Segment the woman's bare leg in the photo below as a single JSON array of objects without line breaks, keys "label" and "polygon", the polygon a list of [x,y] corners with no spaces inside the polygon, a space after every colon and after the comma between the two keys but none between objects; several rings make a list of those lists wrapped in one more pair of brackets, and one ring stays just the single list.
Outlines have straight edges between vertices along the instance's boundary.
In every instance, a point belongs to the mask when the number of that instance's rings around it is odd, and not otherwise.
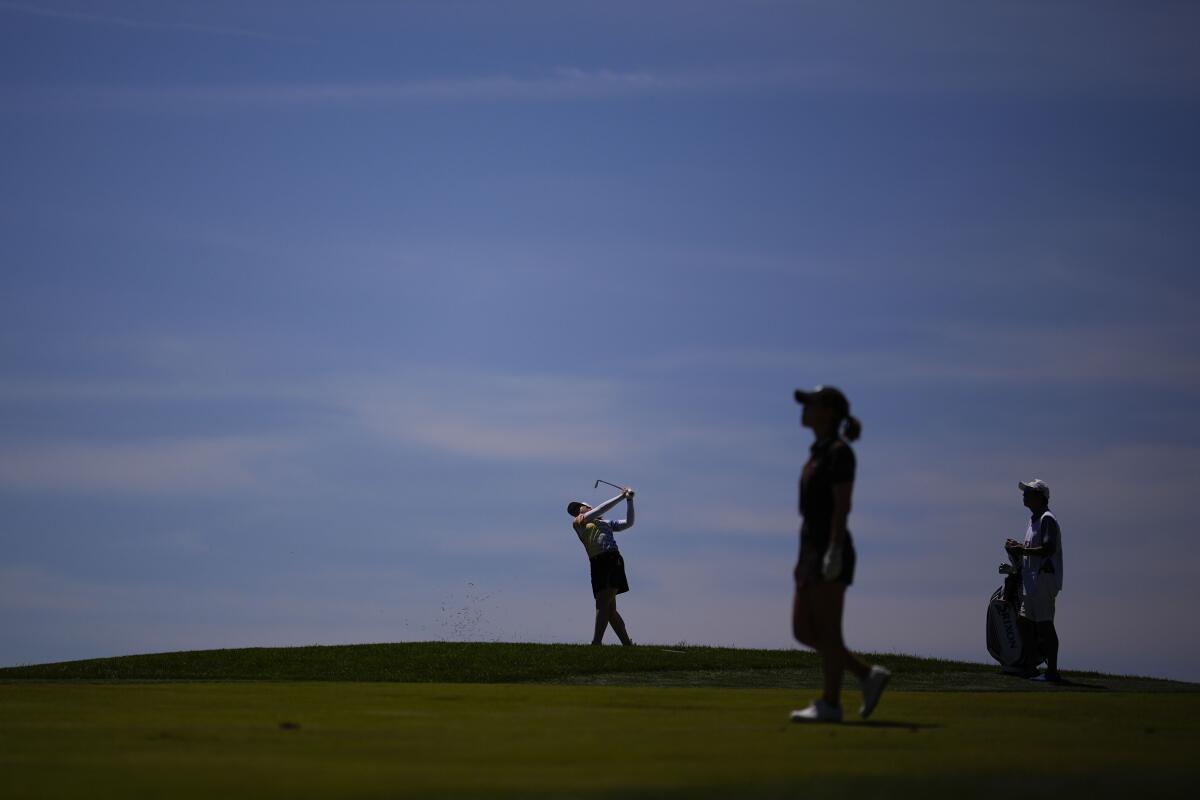
[{"label": "woman's bare leg", "polygon": [[617,610],[616,597],[614,594],[609,606],[609,623],[618,636],[623,645],[628,646],[633,644],[627,632],[623,619]]},{"label": "woman's bare leg", "polygon": [[809,585],[798,585],[795,590],[792,616],[793,634],[797,641],[806,646],[818,649],[818,639],[813,622],[813,612],[810,598]]},{"label": "woman's bare leg", "polygon": [[840,694],[843,670],[848,670],[861,680],[869,674],[869,667],[851,653],[845,646],[842,633],[842,620],[846,585],[834,582],[820,582],[813,585],[811,592],[815,622],[818,633],[824,673],[824,700],[832,705],[840,706]]},{"label": "woman's bare leg", "polygon": [[610,621],[610,609],[615,610],[615,590],[604,590],[596,596],[596,612],[593,645],[600,645]]}]

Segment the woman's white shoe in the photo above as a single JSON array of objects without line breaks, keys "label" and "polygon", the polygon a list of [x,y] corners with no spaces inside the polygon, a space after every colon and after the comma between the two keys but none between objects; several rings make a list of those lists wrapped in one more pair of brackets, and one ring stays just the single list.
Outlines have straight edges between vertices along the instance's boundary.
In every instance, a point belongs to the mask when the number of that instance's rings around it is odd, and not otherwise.
[{"label": "woman's white shoe", "polygon": [[791,722],[815,722],[838,723],[842,722],[842,712],[840,707],[833,706],[822,699],[816,699],[805,709],[792,711],[790,716]]},{"label": "woman's white shoe", "polygon": [[891,676],[890,671],[879,665],[872,665],[868,675],[861,683],[863,699],[863,703],[859,711],[861,717],[865,719],[873,712]]}]

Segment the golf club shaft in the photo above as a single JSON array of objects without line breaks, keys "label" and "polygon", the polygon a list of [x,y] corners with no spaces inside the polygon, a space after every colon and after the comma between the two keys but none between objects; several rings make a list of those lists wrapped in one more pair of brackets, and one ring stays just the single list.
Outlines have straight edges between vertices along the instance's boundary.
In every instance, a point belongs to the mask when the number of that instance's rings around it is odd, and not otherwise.
[{"label": "golf club shaft", "polygon": [[626,487],[600,479],[597,479],[594,488],[598,488],[598,485],[602,483],[611,486],[625,492]]}]

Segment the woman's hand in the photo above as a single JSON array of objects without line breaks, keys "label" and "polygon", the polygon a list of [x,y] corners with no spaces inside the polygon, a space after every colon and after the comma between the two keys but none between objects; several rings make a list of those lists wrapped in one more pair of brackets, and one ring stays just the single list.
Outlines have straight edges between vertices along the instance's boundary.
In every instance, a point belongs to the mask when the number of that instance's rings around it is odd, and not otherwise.
[{"label": "woman's hand", "polygon": [[822,577],[827,581],[834,581],[839,577],[842,571],[842,549],[840,543],[831,543],[828,548],[824,556],[822,564]]}]

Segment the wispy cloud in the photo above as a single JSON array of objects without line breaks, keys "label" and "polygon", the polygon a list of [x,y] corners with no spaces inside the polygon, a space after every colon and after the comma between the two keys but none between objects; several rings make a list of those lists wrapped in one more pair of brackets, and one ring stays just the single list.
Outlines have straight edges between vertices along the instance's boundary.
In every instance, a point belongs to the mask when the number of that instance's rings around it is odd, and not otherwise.
[{"label": "wispy cloud", "polygon": [[389,106],[420,102],[463,103],[555,102],[614,99],[684,93],[738,93],[791,86],[819,86],[816,73],[805,76],[801,71],[766,72],[754,71],[662,72],[561,68],[544,75],[524,76],[506,74],[349,83],[325,83],[156,88],[118,87],[83,87],[71,89],[48,89],[35,93],[40,106],[66,110],[80,108],[131,110],[146,108],[180,111],[206,111],[230,109],[268,109],[343,106],[359,107]]},{"label": "wispy cloud", "polygon": [[116,15],[92,13],[81,11],[56,9],[44,6],[0,0],[0,11],[41,17],[73,23],[106,26],[153,31],[164,31],[281,41],[286,38],[245,29],[223,26],[217,26],[194,23],[175,23],[133,18]]},{"label": "wispy cloud", "polygon": [[[1190,36],[1198,15],[1188,4],[1173,4],[1170,12],[1149,14],[1115,5],[1096,8],[1094,4],[1001,4],[982,8],[937,2],[879,6],[866,15],[852,5],[818,3],[755,17],[758,25],[774,17],[776,26],[796,30],[797,38],[786,55],[768,47],[763,52],[702,69],[679,66],[647,68],[638,62],[588,66],[543,64],[521,74],[510,72],[471,75],[381,76],[377,80],[282,84],[244,83],[218,86],[29,88],[7,91],[6,111],[31,104],[66,110],[95,108],[194,111],[351,106],[384,106],[418,102],[558,102],[698,93],[799,92],[895,96],[972,95],[1120,97],[1194,99],[1200,90],[1197,55]],[[92,26],[284,41],[281,36],[226,25],[138,18],[10,0],[0,0],[0,12]],[[688,19],[672,19],[673,28],[688,29]],[[600,12],[609,22],[621,9]],[[337,18],[356,16],[338,9]],[[663,64],[661,51],[651,63]]]},{"label": "wispy cloud", "polygon": [[[1195,98],[1197,87],[1185,82],[1146,78],[1146,86],[1096,82],[1085,74],[1048,81],[1038,74],[1000,69],[977,73],[950,65],[943,71],[926,72],[915,68],[827,61],[779,66],[736,65],[706,70],[586,69],[563,67],[538,75],[501,74],[347,82],[156,87],[102,86],[46,87],[7,90],[6,110],[153,110],[189,113],[240,110],[260,111],[334,107],[357,108],[389,107],[417,103],[553,103],[648,98],[671,95],[766,95],[782,92],[809,94],[903,96],[941,95],[1110,96]],[[146,25],[151,27],[264,38],[277,38],[251,32],[191,25]]]},{"label": "wispy cloud", "polygon": [[613,431],[606,431],[618,392],[616,384],[602,379],[450,369],[419,369],[401,372],[385,380],[352,381],[339,384],[331,397],[365,429],[388,440],[463,456],[491,460],[569,460],[578,458],[584,448],[593,458],[613,453]]},{"label": "wispy cloud", "polygon": [[[382,375],[333,374],[300,378],[240,375],[219,379],[199,375],[139,380],[0,380],[0,397],[13,403],[103,403],[126,404],[204,401],[265,401],[284,407],[318,410],[335,419],[342,435],[366,435],[379,443],[488,461],[501,460],[552,463],[578,459],[583,447],[591,459],[664,448],[688,441],[719,439],[719,434],[676,426],[663,430],[653,441],[630,444],[628,430],[617,423],[630,411],[622,398],[632,394],[619,380],[579,375],[477,368],[400,365]],[[29,488],[72,487],[142,487],[148,491],[191,483],[196,486],[236,485],[252,478],[242,462],[313,443],[326,433],[306,428],[292,431],[287,438],[216,435],[207,438],[129,443],[24,443],[4,449],[0,468],[0,485]],[[214,352],[226,353],[219,361],[236,361],[235,353],[179,339],[165,344],[159,341],[137,349],[138,357],[163,364],[211,365]]]},{"label": "wispy cloud", "polygon": [[257,465],[261,460],[291,451],[295,444],[285,439],[260,436],[222,436],[218,437],[159,440],[142,443],[55,443],[4,447],[0,467],[0,487],[14,491],[53,492],[116,492],[146,494],[243,491],[261,486]]},{"label": "wispy cloud", "polygon": [[[520,75],[511,73],[353,82],[154,87],[105,86],[45,87],[8,91],[7,110],[37,109],[61,111],[88,110],[134,111],[148,109],[181,113],[203,113],[232,110],[253,111],[338,107],[373,108],[422,103],[472,104],[483,103],[554,103],[649,98],[672,95],[768,95],[779,93],[904,96],[977,94],[1042,96],[1120,94],[1133,97],[1166,93],[1186,97],[1195,97],[1195,87],[1186,84],[1114,87],[1110,84],[1094,85],[1083,76],[1048,83],[1036,75],[1012,74],[1004,70],[979,74],[951,67],[941,71],[824,60],[819,62],[764,66],[751,64],[701,70],[587,69],[563,66],[541,74]],[[269,38],[253,33],[211,29],[215,32]],[[203,26],[162,26],[204,30]]]},{"label": "wispy cloud", "polygon": [[909,326],[922,334],[920,341],[907,343],[902,352],[884,346],[858,346],[852,351],[758,348],[712,348],[683,350],[644,357],[637,362],[642,368],[656,370],[727,369],[757,371],[788,371],[794,374],[853,374],[871,382],[926,380],[979,383],[1024,383],[1036,381],[1058,384],[1145,382],[1161,387],[1200,389],[1200,356],[1190,344],[1200,338],[1200,326],[1193,322],[1168,320],[1133,324],[1053,324],[1016,326],[981,322]]}]

